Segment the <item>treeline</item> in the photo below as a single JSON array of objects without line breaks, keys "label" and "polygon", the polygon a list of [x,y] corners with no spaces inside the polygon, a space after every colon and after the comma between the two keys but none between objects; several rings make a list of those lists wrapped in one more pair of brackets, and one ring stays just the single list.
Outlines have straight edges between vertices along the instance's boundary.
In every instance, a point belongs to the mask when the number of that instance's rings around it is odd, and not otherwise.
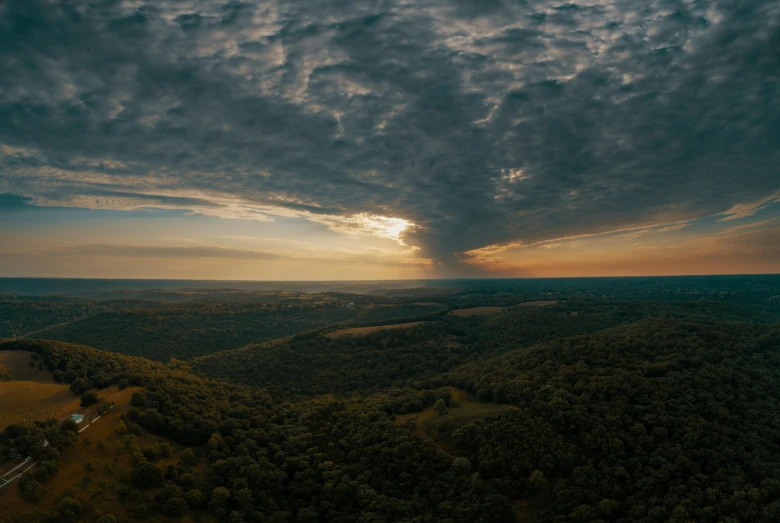
[{"label": "treeline", "polygon": [[184,362],[171,361],[167,366],[147,359],[106,352],[89,347],[57,341],[41,340],[23,340],[0,340],[0,350],[16,350],[29,351],[34,354],[33,361],[41,361],[53,374],[54,381],[70,384],[72,392],[79,395],[93,388],[103,389],[126,378],[133,385],[141,385],[159,375],[168,375],[180,369],[186,369]]}]

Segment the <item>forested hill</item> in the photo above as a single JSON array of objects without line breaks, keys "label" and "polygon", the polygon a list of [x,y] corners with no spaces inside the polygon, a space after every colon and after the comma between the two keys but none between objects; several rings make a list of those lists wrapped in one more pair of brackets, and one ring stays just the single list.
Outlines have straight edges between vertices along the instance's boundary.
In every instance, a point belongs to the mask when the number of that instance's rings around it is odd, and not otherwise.
[{"label": "forested hill", "polygon": [[158,302],[131,300],[112,300],[102,301],[56,296],[41,297],[19,296],[6,294],[0,296],[0,338],[20,337],[31,334],[51,326],[73,321],[106,311],[112,311],[155,308],[165,305]]},{"label": "forested hill", "polygon": [[[394,416],[432,404],[444,391],[393,390],[354,402],[327,396],[295,404],[274,402],[263,390],[207,380],[147,360],[54,342],[19,341],[0,342],[0,350],[29,350],[39,355],[59,379],[69,379],[76,393],[96,386],[98,396],[107,384],[131,380],[145,389],[133,393],[132,407],[125,417],[128,434],[124,449],[117,447],[117,453],[134,451],[134,466],[116,492],[103,493],[116,501],[112,508],[124,522],[128,516],[143,521],[187,514],[188,518],[237,522],[363,522],[402,521],[410,523],[441,522],[513,523],[515,515],[509,498],[471,472],[469,464],[438,452],[434,446],[392,423]],[[0,434],[0,458],[12,447],[46,461],[45,473],[34,473],[18,488],[33,501],[41,498],[44,485],[58,482],[57,460],[73,443],[56,436],[71,428],[42,423],[38,425],[14,426]],[[155,463],[153,448],[138,449],[138,426],[186,446],[194,446],[198,455],[207,456],[207,473],[192,474],[195,454],[186,448],[165,468]],[[89,503],[76,490],[66,493],[52,509],[38,514],[46,521],[90,520]],[[48,449],[41,444],[45,435],[54,442]]]},{"label": "forested hill", "polygon": [[[50,369],[54,383],[29,383],[99,408],[111,394],[124,394],[124,405],[110,414],[119,426],[109,451],[122,465],[57,469],[61,455],[73,460],[78,426],[54,419],[10,425],[0,435],[0,468],[17,466],[10,454],[24,453],[40,461],[25,480],[0,490],[4,523],[77,521],[115,523],[93,509],[92,492],[123,521],[160,521],[181,517],[199,521],[299,523],[511,523],[768,523],[780,520],[780,301],[740,294],[700,293],[693,301],[620,299],[603,296],[518,296],[502,289],[491,303],[487,290],[410,300],[332,295],[333,303],[227,303],[217,300],[97,314],[47,331],[94,341],[115,352],[56,341],[0,340],[0,351],[12,350],[17,367],[28,365],[39,375]],[[182,361],[169,356],[197,357],[226,341],[275,335],[285,329],[307,332]],[[85,474],[71,484],[91,487],[59,489],[62,475]],[[313,332],[307,327],[321,320],[327,327]],[[79,450],[90,453],[89,441],[81,440]],[[2,503],[16,495],[12,512]],[[150,354],[164,362],[125,354]],[[477,309],[454,310],[453,303]],[[11,380],[5,390],[23,386]]]},{"label": "forested hill", "polygon": [[348,305],[351,298],[347,296],[336,300],[299,304],[222,301],[210,300],[184,304],[164,304],[149,308],[98,313],[91,316],[36,332],[34,338],[61,340],[125,354],[141,356],[165,362],[172,357],[186,359],[286,336],[342,322],[384,320],[389,318],[418,315],[440,310],[440,306],[436,304],[393,303]]},{"label": "forested hill", "polygon": [[474,454],[479,475],[512,496],[525,491],[533,474],[550,479],[552,487],[550,513],[540,521],[677,521],[778,521],[780,511],[780,325],[763,326],[740,324],[703,325],[668,319],[644,321],[603,333],[559,340],[461,367],[447,374],[443,381],[470,391],[479,399],[510,403],[517,408],[501,416],[475,422],[453,433],[453,442]]},{"label": "forested hill", "polygon": [[321,335],[282,340],[219,352],[192,361],[193,371],[204,376],[264,387],[276,398],[299,399],[329,393],[373,392],[388,387],[416,386],[433,377],[464,364],[547,341],[591,333],[648,318],[671,317],[712,323],[747,318],[762,320],[777,318],[778,314],[763,312],[756,314],[752,308],[720,303],[679,303],[625,302],[574,299],[543,307],[522,307],[492,316],[448,316],[401,329],[383,330],[357,336],[332,337]]}]

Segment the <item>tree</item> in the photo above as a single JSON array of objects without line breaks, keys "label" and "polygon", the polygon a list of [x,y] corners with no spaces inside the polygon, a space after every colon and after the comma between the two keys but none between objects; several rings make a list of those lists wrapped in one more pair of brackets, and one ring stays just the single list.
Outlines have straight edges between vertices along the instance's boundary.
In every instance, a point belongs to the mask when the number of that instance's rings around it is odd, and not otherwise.
[{"label": "tree", "polygon": [[216,487],[211,494],[211,498],[208,504],[208,509],[215,513],[219,512],[224,509],[225,504],[226,504],[230,497],[230,491],[223,487]]},{"label": "tree", "polygon": [[129,385],[129,380],[125,378],[121,379],[120,379],[118,383],[118,387],[121,391],[122,390],[126,389]]},{"label": "tree", "polygon": [[180,452],[179,456],[181,465],[185,467],[191,467],[196,464],[196,460],[194,452],[191,448],[185,448]]},{"label": "tree", "polygon": [[39,474],[42,478],[46,478],[50,477],[57,472],[58,468],[58,464],[56,460],[44,460],[39,463]]},{"label": "tree", "polygon": [[462,476],[467,475],[471,472],[471,465],[470,461],[466,458],[462,457],[454,458],[451,468],[451,470],[454,474]]},{"label": "tree", "polygon": [[530,475],[528,481],[529,486],[534,489],[540,489],[547,485],[547,480],[544,475],[542,471],[538,470],[534,470]]},{"label": "tree", "polygon": [[76,395],[80,395],[88,391],[92,386],[91,382],[85,378],[76,378],[70,385],[69,389]]},{"label": "tree", "polygon": [[207,444],[208,450],[214,451],[218,449],[222,442],[222,438],[220,434],[215,432],[212,435]]},{"label": "tree", "polygon": [[193,473],[182,473],[179,478],[180,483],[185,487],[194,487],[196,483],[196,479]]},{"label": "tree", "polygon": [[99,399],[96,391],[89,391],[82,394],[81,397],[80,406],[84,408],[92,405],[98,403]]},{"label": "tree", "polygon": [[164,502],[163,509],[163,513],[168,516],[174,517],[183,515],[186,511],[188,505],[184,498],[180,497],[171,497]]},{"label": "tree", "polygon": [[146,396],[142,391],[137,391],[132,393],[131,400],[131,406],[136,407],[143,407],[146,402]]},{"label": "tree", "polygon": [[155,465],[146,461],[142,461],[131,471],[131,478],[134,484],[140,487],[152,488],[161,486],[164,481],[163,471]]},{"label": "tree", "polygon": [[198,507],[202,505],[204,500],[202,493],[197,489],[191,489],[184,494],[184,498],[189,506],[194,507]]},{"label": "tree", "polygon": [[444,399],[438,399],[435,404],[434,407],[435,412],[440,416],[442,416],[448,413],[448,410],[445,403]]},{"label": "tree", "polygon": [[65,420],[60,424],[60,430],[68,432],[77,433],[79,429],[77,423],[72,419],[69,418]]}]

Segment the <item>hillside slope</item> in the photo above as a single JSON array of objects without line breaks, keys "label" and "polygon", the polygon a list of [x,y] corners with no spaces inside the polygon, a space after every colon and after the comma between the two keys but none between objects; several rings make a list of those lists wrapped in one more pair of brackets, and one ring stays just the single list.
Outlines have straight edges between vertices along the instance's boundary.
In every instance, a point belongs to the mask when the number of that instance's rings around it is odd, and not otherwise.
[{"label": "hillside slope", "polygon": [[541,521],[581,520],[636,521],[775,521],[780,511],[780,327],[737,324],[708,325],[665,319],[644,321],[601,333],[550,342],[458,368],[447,374],[444,381],[473,393],[478,399],[508,403],[518,408],[493,418],[479,420],[454,432],[452,440],[460,448],[473,454],[479,474],[512,497],[530,494],[551,480],[552,488],[550,514]]},{"label": "hillside slope", "polygon": [[218,352],[191,361],[193,371],[202,376],[263,387],[277,399],[300,399],[328,393],[339,394],[376,392],[386,387],[423,386],[426,381],[461,365],[551,340],[587,334],[652,317],[670,317],[690,318],[717,323],[723,317],[750,317],[751,310],[717,304],[659,304],[636,302],[606,302],[590,300],[572,300],[568,302],[540,307],[523,307],[489,316],[449,316],[431,319],[406,329],[376,329],[350,330],[358,335],[337,335],[340,331],[246,346],[238,349]]},{"label": "hillside slope", "polygon": [[366,307],[346,307],[339,302],[318,304],[298,305],[221,301],[208,301],[149,309],[100,313],[83,319],[37,332],[34,337],[41,339],[53,339],[91,346],[105,350],[163,361],[173,358],[185,360],[224,350],[238,348],[251,343],[257,343],[360,318],[364,321],[409,315],[439,309],[439,307],[400,306]]},{"label": "hillside slope", "polygon": [[103,301],[65,297],[25,297],[10,295],[1,295],[0,300],[0,338],[21,337],[52,326],[77,320],[102,312],[158,307],[160,303],[130,300],[115,300]]},{"label": "hillside slope", "polygon": [[[50,369],[79,376],[71,383],[83,388],[121,381],[134,371],[146,390],[132,395],[132,407],[125,413],[125,427],[133,435],[134,425],[184,446],[204,449],[188,454],[181,451],[178,461],[161,467],[154,460],[161,453],[136,450],[138,441],[126,435],[123,448],[130,450],[132,468],[111,482],[113,491],[101,490],[99,499],[109,503],[121,520],[131,517],[147,520],[162,514],[177,517],[194,510],[193,520],[205,516],[227,521],[381,521],[388,518],[398,521],[462,521],[509,523],[515,520],[510,499],[462,467],[453,467],[453,458],[438,453],[433,445],[407,433],[393,423],[394,415],[422,409],[437,399],[436,391],[396,390],[354,402],[325,397],[302,403],[276,403],[262,390],[206,380],[147,360],[56,342],[0,342],[0,350],[29,350],[39,354]],[[32,504],[41,499],[44,484],[59,482],[58,463],[67,463],[69,443],[60,439],[46,451],[40,443],[44,434],[51,438],[68,434],[68,426],[13,426],[0,434],[0,454],[7,448],[24,446],[23,452],[42,455],[52,463],[16,487]],[[105,523],[88,510],[94,505],[90,490],[79,487],[63,493],[54,510],[65,515],[39,516]],[[204,483],[188,475],[198,451],[209,455]]]}]

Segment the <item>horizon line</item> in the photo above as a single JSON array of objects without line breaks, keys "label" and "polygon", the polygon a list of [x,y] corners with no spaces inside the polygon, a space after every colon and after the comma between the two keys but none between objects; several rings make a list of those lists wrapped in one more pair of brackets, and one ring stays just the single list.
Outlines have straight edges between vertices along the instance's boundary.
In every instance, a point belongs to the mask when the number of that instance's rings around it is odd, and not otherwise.
[{"label": "horizon line", "polygon": [[543,280],[578,279],[598,279],[611,278],[622,279],[655,278],[713,277],[745,277],[780,276],[780,272],[774,273],[695,273],[664,275],[612,275],[590,276],[546,276],[542,277],[528,276],[506,277],[465,277],[431,278],[391,279],[338,279],[304,280],[259,279],[255,280],[245,279],[209,279],[187,278],[128,278],[86,277],[34,276],[0,276],[0,280],[75,280],[98,281],[169,281],[192,282],[226,282],[249,283],[322,283],[355,282],[416,282],[439,281],[464,281]]}]

